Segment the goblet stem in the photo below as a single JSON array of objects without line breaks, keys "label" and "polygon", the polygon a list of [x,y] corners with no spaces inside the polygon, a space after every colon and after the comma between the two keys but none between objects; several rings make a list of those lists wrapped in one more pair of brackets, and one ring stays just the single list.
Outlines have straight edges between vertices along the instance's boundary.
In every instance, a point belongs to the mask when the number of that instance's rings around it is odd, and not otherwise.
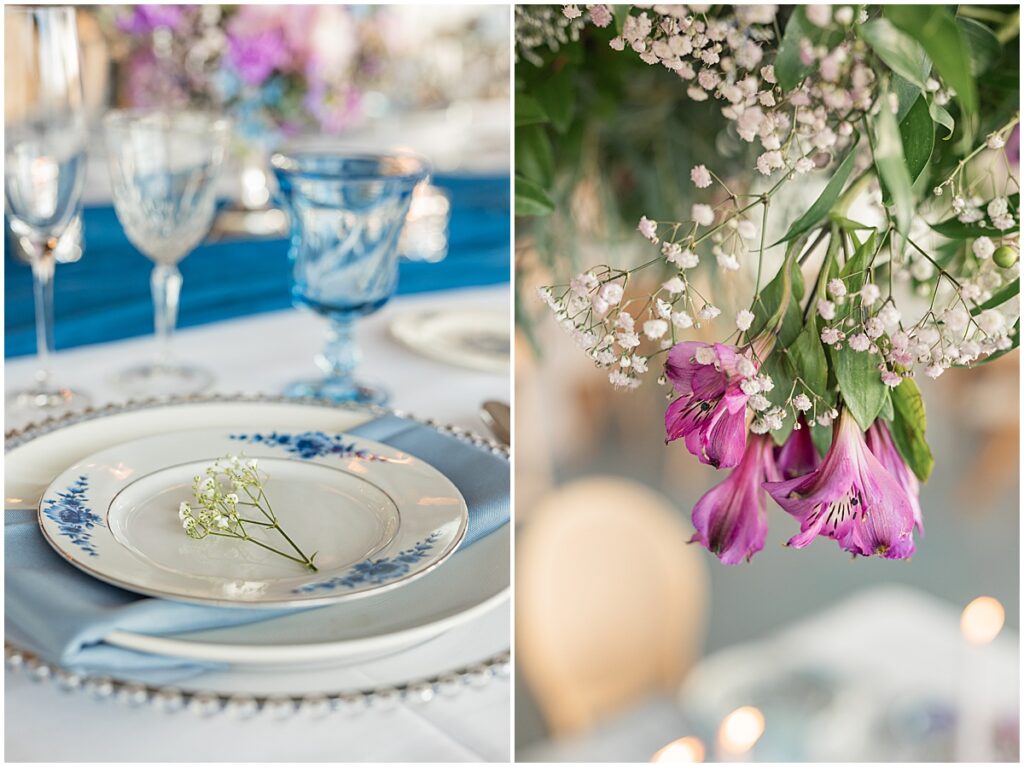
[{"label": "goblet stem", "polygon": [[35,377],[40,386],[48,385],[51,376],[50,361],[54,347],[53,324],[53,284],[56,260],[53,248],[47,243],[34,247],[31,259],[33,279],[36,333],[37,341],[37,361],[38,367]]},{"label": "goblet stem", "polygon": [[177,320],[182,277],[176,265],[159,264],[152,270],[151,281],[151,288],[154,305],[154,325],[159,347],[158,356],[158,364],[167,365],[173,362],[172,339]]},{"label": "goblet stem", "polygon": [[351,319],[332,317],[327,336],[327,341],[316,361],[319,367],[326,373],[328,378],[336,382],[351,382],[355,370],[361,358],[361,352],[355,340],[354,334],[355,326]]}]

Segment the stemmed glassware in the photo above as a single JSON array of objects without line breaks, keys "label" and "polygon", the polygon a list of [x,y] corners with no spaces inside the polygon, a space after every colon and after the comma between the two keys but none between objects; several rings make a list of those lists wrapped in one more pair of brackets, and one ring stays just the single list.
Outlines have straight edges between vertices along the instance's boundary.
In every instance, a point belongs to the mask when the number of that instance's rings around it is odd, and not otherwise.
[{"label": "stemmed glassware", "polygon": [[212,225],[216,204],[216,179],[226,151],[229,129],[228,120],[203,112],[126,110],[109,112],[104,121],[115,211],[130,242],[155,264],[151,278],[155,329],[160,348],[156,361],[129,368],[118,375],[117,382],[127,392],[155,395],[187,394],[199,391],[212,384],[213,376],[206,370],[177,362],[172,350],[172,338],[177,319],[182,277],[177,265],[204,237]]},{"label": "stemmed glassware", "polygon": [[414,155],[401,153],[373,155],[324,150],[276,153],[271,160],[281,196],[291,220],[292,293],[295,304],[308,307],[330,320],[327,344],[315,361],[326,376],[293,384],[285,392],[290,396],[314,397],[328,400],[380,403],[388,399],[384,389],[357,381],[354,375],[360,356],[354,337],[354,320],[382,308],[397,287],[398,242],[416,186],[430,174],[426,162]]},{"label": "stemmed glassware", "polygon": [[5,401],[9,412],[21,415],[45,415],[89,403],[86,395],[52,383],[49,362],[53,347],[53,284],[57,246],[79,212],[85,169],[87,131],[81,79],[75,10],[67,7],[5,7],[6,40],[4,64],[5,72],[5,205],[12,234],[29,259],[33,274],[39,370],[33,387],[11,393]]}]

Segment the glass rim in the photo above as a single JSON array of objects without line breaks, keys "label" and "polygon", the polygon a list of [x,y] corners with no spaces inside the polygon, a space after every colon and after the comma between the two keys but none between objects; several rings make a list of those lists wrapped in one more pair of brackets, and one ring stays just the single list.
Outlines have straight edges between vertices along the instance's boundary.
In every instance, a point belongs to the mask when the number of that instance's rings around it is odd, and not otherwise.
[{"label": "glass rim", "polygon": [[[429,177],[433,171],[427,159],[414,152],[405,150],[383,151],[379,152],[333,147],[318,148],[314,147],[305,148],[295,147],[273,152],[270,158],[271,169],[296,177],[344,182],[363,182],[375,180],[412,181],[420,181]],[[355,175],[323,170],[303,169],[301,162],[304,157],[317,157],[336,160],[366,160],[380,162],[390,160],[410,161],[417,166],[414,170],[387,175],[372,174],[364,175]]]},{"label": "glass rim", "polygon": [[207,127],[215,131],[227,133],[231,125],[231,119],[212,110],[194,109],[184,109],[174,110],[167,108],[128,107],[110,109],[103,116],[102,123],[105,128],[117,125],[129,125],[136,121],[149,117],[164,116],[174,123],[191,118],[200,118],[207,121]]}]

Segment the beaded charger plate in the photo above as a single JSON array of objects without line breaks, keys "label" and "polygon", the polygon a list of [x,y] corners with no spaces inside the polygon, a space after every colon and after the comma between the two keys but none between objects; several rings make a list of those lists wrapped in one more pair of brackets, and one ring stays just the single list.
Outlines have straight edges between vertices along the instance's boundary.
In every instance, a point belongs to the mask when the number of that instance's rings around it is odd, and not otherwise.
[{"label": "beaded charger plate", "polygon": [[[230,664],[230,669],[175,687],[155,687],[128,674],[111,677],[60,668],[35,655],[31,637],[8,634],[5,650],[9,667],[24,668],[35,678],[54,680],[64,688],[84,690],[98,697],[113,697],[131,704],[149,703],[169,711],[184,705],[204,715],[225,711],[241,714],[270,710],[277,716],[293,713],[357,712],[367,705],[389,705],[396,700],[425,701],[508,673],[507,604],[509,581],[509,537],[507,525],[405,588],[245,626],[158,637],[115,631],[105,638],[108,643],[158,654]],[[5,504],[8,509],[34,508],[58,472],[87,455],[128,440],[201,426],[234,430],[242,423],[270,430],[288,426],[344,432],[379,415],[392,414],[428,425],[478,449],[508,459],[508,448],[463,429],[420,420],[403,413],[373,406],[344,405],[263,395],[200,395],[96,407],[7,432]],[[396,666],[387,659],[400,650],[402,662]],[[345,664],[357,660],[361,664],[349,673]]]},{"label": "beaded charger plate", "polygon": [[[509,535],[507,525],[451,558],[446,564],[403,588],[371,594],[361,599],[242,626],[158,637],[116,630],[104,639],[108,643],[155,654],[229,664],[233,667],[270,668],[344,664],[395,652],[467,623],[507,602],[509,586]],[[92,453],[128,440],[204,425],[231,431],[241,422],[270,432],[287,424],[306,429],[350,430],[374,417],[390,413],[415,421],[411,416],[371,406],[335,405],[308,400],[298,401],[269,396],[207,395],[164,401],[147,401],[91,409],[7,433],[5,505],[9,509],[35,507],[56,474]],[[477,449],[507,459],[508,448],[459,428],[422,422]],[[208,542],[181,540],[201,546]]]},{"label": "beaded charger plate", "polygon": [[[189,430],[131,440],[89,455],[60,473],[45,492],[39,506],[38,522],[49,544],[75,566],[94,577],[138,593],[182,601],[238,607],[289,607],[329,604],[399,587],[430,571],[452,554],[465,534],[468,518],[466,503],[453,483],[429,464],[387,445],[347,434],[290,427],[270,430]],[[265,476],[264,492],[224,484],[220,491],[193,488],[194,478],[205,481],[207,467],[231,454],[236,471]],[[231,498],[233,506],[221,501],[214,509],[221,523],[201,528],[196,518],[203,512],[195,496],[208,492]],[[201,541],[186,534],[183,522],[203,531]],[[196,507],[183,517],[179,510],[184,502]]]}]

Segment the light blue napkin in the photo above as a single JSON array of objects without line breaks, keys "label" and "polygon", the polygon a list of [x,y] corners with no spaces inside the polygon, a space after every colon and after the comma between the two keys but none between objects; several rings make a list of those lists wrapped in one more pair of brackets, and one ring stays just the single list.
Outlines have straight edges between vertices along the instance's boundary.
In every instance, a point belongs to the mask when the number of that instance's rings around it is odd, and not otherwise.
[{"label": "light blue napkin", "polygon": [[[64,561],[44,540],[37,526],[35,510],[5,511],[5,622],[9,639],[20,641],[46,659],[74,669],[96,673],[131,672],[136,678],[157,684],[175,681],[217,666],[157,656],[106,645],[102,640],[114,628],[153,636],[243,624],[268,619],[291,611],[237,609],[202,606],[140,596],[91,578]],[[507,460],[415,422],[389,415],[380,417],[347,432],[390,445],[423,460],[437,468],[456,485],[469,505],[468,533],[460,547],[467,547],[509,521],[509,465]]]}]

